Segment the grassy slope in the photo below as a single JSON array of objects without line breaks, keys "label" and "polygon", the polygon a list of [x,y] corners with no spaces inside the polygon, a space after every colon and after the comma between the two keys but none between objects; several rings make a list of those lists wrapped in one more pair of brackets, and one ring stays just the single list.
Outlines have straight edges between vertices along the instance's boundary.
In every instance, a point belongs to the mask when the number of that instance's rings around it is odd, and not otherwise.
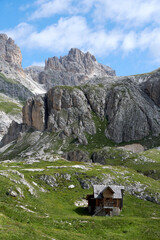
[{"label": "grassy slope", "polygon": [[[92,193],[92,188],[85,190],[81,188],[75,172],[86,177],[96,176],[101,179],[102,173],[117,176],[114,171],[121,172],[125,170],[121,167],[112,169],[108,168],[104,169],[102,165],[86,165],[89,169],[85,171],[77,168],[75,169],[70,166],[78,164],[60,160],[55,162],[50,162],[42,161],[28,165],[23,162],[11,163],[1,163],[1,170],[3,172],[10,169],[15,169],[24,174],[25,178],[35,189],[37,193],[37,197],[31,195],[28,191],[27,187],[22,184],[15,184],[4,176],[0,176],[0,223],[1,221],[0,236],[1,239],[54,239],[63,240],[71,239],[75,240],[82,239],[113,239],[117,240],[124,239],[149,239],[160,239],[160,233],[159,227],[160,221],[160,210],[159,205],[139,199],[126,193],[124,197],[124,207],[120,216],[116,217],[91,217],[85,208],[75,206],[74,202],[83,198],[89,193]],[[46,174],[52,176],[56,173],[63,174],[67,173],[71,174],[71,180],[66,180],[60,177],[58,179],[58,187],[51,187],[43,181],[39,179],[38,175]],[[157,191],[159,186],[156,180],[148,178],[129,169],[127,169],[130,181],[137,181],[146,182]],[[7,190],[12,186],[15,191],[17,186],[21,187],[25,197],[13,197],[6,195]],[[42,172],[33,172],[25,170],[30,168],[35,169],[40,168],[45,170]],[[38,187],[33,185],[33,181],[43,188],[48,192],[40,192]],[[20,178],[15,174],[9,172],[9,176],[13,179],[19,180]],[[35,213],[27,212],[19,206],[22,205]],[[77,187],[73,189],[68,189],[69,184],[73,184]],[[65,168],[54,168],[56,166],[68,166]],[[124,176],[119,180],[122,182]],[[53,168],[48,168],[49,165]]]},{"label": "grassy slope", "polygon": [[22,104],[19,102],[18,102],[15,100],[9,97],[4,95],[5,94],[0,94],[0,111],[2,111],[6,113],[7,114],[15,115],[16,114],[21,113],[22,109]]},{"label": "grassy slope", "polygon": [[15,79],[11,79],[6,77],[5,76],[4,74],[0,73],[0,78],[1,78],[8,83],[14,84],[18,84],[18,83]]}]

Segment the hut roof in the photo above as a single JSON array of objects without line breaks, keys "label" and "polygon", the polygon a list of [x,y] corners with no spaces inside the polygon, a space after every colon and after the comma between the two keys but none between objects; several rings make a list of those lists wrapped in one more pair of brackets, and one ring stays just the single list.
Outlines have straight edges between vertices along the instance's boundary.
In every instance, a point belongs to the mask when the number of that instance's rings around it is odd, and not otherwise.
[{"label": "hut roof", "polygon": [[122,190],[124,190],[124,186],[112,185],[93,185],[94,193],[94,198],[102,198],[102,194],[104,191],[105,190],[109,187],[113,192],[113,199],[121,199],[122,197]]}]

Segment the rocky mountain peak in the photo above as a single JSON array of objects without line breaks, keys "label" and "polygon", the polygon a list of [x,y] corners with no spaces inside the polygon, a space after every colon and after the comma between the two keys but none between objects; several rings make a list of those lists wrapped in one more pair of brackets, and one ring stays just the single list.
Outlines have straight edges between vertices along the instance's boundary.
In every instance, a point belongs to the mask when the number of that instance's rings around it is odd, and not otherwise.
[{"label": "rocky mountain peak", "polygon": [[39,83],[43,84],[45,85],[47,90],[56,85],[78,85],[87,81],[90,79],[97,78],[97,77],[101,78],[110,76],[114,76],[116,75],[114,70],[108,66],[101,64],[97,62],[95,57],[90,53],[89,52],[85,53],[80,50],[76,48],[71,48],[68,54],[68,55],[59,58],[57,57],[47,58],[49,59],[45,61],[45,67],[44,71],[39,74]]},{"label": "rocky mountain peak", "polygon": [[87,75],[87,77],[99,76],[103,76],[110,75],[115,76],[115,71],[110,68],[111,67],[105,66],[97,62],[95,57],[90,53],[89,52],[85,53],[84,53],[80,50],[76,48],[71,48],[67,56],[61,57],[60,58],[60,59],[56,57],[49,58],[45,63],[45,70],[54,70],[65,71],[69,73],[83,74]]},{"label": "rocky mountain peak", "polygon": [[82,51],[76,48],[71,48],[69,52],[67,57],[69,61],[70,60],[73,60],[79,63],[86,61],[84,60],[96,61],[96,59],[91,53],[87,52],[88,53],[83,53]]},{"label": "rocky mountain peak", "polygon": [[22,64],[22,55],[19,47],[17,46],[12,38],[7,38],[9,37],[5,34],[0,34],[0,60],[2,61],[6,61],[6,62],[15,64],[20,65]]}]

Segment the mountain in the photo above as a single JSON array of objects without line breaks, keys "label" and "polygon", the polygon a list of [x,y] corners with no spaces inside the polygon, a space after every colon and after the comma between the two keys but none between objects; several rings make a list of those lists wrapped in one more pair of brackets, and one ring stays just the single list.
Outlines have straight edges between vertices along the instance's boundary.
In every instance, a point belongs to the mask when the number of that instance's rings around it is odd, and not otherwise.
[{"label": "mountain", "polygon": [[[23,70],[21,66],[21,54],[19,48],[5,35],[1,35],[1,44],[0,103],[0,129],[2,138],[0,152],[0,191],[1,195],[0,208],[1,212],[0,216],[1,228],[0,239],[37,239],[76,240],[83,239],[92,240],[96,239],[135,240],[154,240],[160,238],[159,224],[160,214],[160,181],[160,149],[160,120],[159,83],[160,70],[158,69],[151,73],[133,76],[119,77],[115,76],[115,72],[111,69],[98,63],[90,53],[84,53],[77,49],[71,49],[68,55],[59,59],[55,57],[47,60],[44,68],[33,66]],[[124,186],[125,190],[124,197],[124,205],[122,211],[118,217],[91,217],[87,209],[86,195],[93,193],[93,188],[95,184],[107,186],[111,184]],[[37,95],[38,91],[44,94]],[[48,90],[45,94],[44,88]],[[4,135],[7,130],[8,125],[8,133]]]},{"label": "mountain", "polygon": [[94,114],[97,118],[97,121],[101,121],[104,122],[104,128],[102,134],[117,143],[133,141],[142,139],[150,134],[157,137],[160,133],[160,114],[159,109],[149,97],[143,92],[139,86],[129,79],[121,80],[103,85],[88,85],[77,87],[67,87],[65,86],[55,87],[49,90],[45,96],[38,96],[27,101],[23,109],[23,123],[40,131],[58,132],[62,138],[73,136],[79,143],[88,144],[86,134],[93,135],[97,133],[96,128],[96,124],[94,120]]},{"label": "mountain", "polygon": [[[24,100],[30,98],[26,103],[23,109],[23,124],[30,128],[42,131],[58,132],[61,138],[72,137],[80,143],[88,144],[86,134],[93,135],[97,135],[96,125],[93,119],[93,115],[97,116],[97,121],[105,122],[102,131],[104,137],[117,143],[128,142],[142,139],[150,135],[154,136],[158,136],[160,132],[159,93],[159,69],[151,73],[125,77],[117,77],[114,70],[97,62],[95,57],[89,53],[84,53],[78,49],[72,47],[67,56],[56,58],[58,57],[49,58],[45,63],[45,68],[33,66],[23,70],[21,66],[22,58],[20,50],[12,39],[3,34],[0,35],[1,61],[3,68],[1,67],[0,83],[1,91],[6,95],[17,100]],[[44,95],[33,97],[38,88],[34,89],[32,83],[28,89],[28,78],[36,85],[50,89],[47,94],[43,91]],[[15,138],[13,137],[5,137],[2,141],[2,145]],[[63,86],[51,88],[55,85],[63,85]],[[73,87],[66,85],[77,85],[79,86]],[[12,76],[11,80],[8,76]]]},{"label": "mountain", "polygon": [[[29,69],[28,68],[24,71],[28,72],[30,69],[30,73],[34,79],[36,78],[36,81],[43,85],[48,90],[52,87],[58,85],[64,85],[73,86],[88,82],[89,79],[99,77],[99,78],[109,76],[115,76],[115,71],[113,70],[109,67],[101,64],[97,62],[95,57],[88,52],[87,53],[83,53],[83,52],[76,48],[72,48],[69,52],[67,56],[62,57],[61,56],[59,60],[57,57],[49,58],[49,59],[45,61],[45,66],[43,71],[39,72],[39,70],[38,69],[33,67]],[[36,72],[36,76],[34,76],[33,77],[33,73],[35,75]],[[32,72],[31,74],[31,70],[32,68]],[[38,76],[37,78],[37,74],[38,72]]]},{"label": "mountain", "polygon": [[26,88],[31,92],[34,94],[40,94],[45,93],[45,90],[39,84],[34,82],[33,79],[28,77],[25,73],[21,65],[22,63],[22,57],[21,52],[19,48],[14,42],[14,41],[5,34],[0,34],[0,72],[4,74],[6,78],[10,79],[14,79],[20,83],[20,84]]},{"label": "mountain", "polygon": [[[93,78],[99,76],[103,77],[104,76],[115,75],[115,71],[109,67],[98,63],[93,55],[89,53],[84,53],[77,49],[71,49],[68,55],[60,58],[61,59],[55,58],[57,57],[49,58],[46,62],[45,67],[33,66],[28,67],[25,69],[22,68],[22,55],[20,49],[14,42],[14,41],[5,34],[0,34],[0,92],[4,93],[3,98],[9,97],[14,99],[12,100],[18,104],[20,104],[16,101],[23,101],[38,94],[43,94],[47,91],[44,89],[49,89],[56,85],[78,85],[84,82],[88,81],[88,79]],[[15,121],[21,122],[20,115],[8,115],[6,111],[5,111],[0,108],[2,120],[0,124],[0,140],[6,132],[12,120],[17,120]]]},{"label": "mountain", "polygon": [[28,76],[34,80],[35,82],[39,82],[39,74],[44,71],[44,67],[38,66],[30,66],[26,68],[25,67],[24,71],[27,75]]},{"label": "mountain", "polygon": [[2,137],[6,132],[13,119],[18,122],[22,122],[22,116],[21,111],[24,101],[29,98],[36,94],[40,94],[45,93],[44,89],[30,77],[26,75],[21,65],[22,63],[22,57],[20,49],[14,42],[11,38],[8,38],[6,34],[0,34],[0,114],[1,118],[0,125],[0,141]]}]

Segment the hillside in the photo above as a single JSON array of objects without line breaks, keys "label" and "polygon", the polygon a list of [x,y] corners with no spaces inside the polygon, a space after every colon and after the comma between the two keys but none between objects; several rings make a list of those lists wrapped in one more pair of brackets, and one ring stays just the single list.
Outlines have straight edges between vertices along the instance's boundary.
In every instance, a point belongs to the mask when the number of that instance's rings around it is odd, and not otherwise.
[{"label": "hillside", "polygon": [[[1,181],[0,189],[1,193],[1,213],[0,217],[1,221],[1,229],[0,236],[4,239],[62,239],[98,239],[111,239],[145,239],[143,240],[159,239],[160,235],[159,227],[160,219],[160,207],[159,209],[160,196],[159,192],[160,186],[159,180],[154,180],[155,176],[146,176],[145,167],[152,172],[160,170],[160,162],[157,156],[160,154],[159,150],[150,150],[140,154],[136,154],[110,147],[108,156],[103,164],[87,162],[82,162],[68,161],[57,155],[56,151],[62,154],[62,147],[60,143],[58,148],[53,135],[48,133],[33,132],[27,134],[15,144],[9,145],[1,149],[0,159],[11,159],[1,161],[0,177]],[[92,193],[92,184],[114,184],[125,185],[124,207],[120,216],[111,218],[103,217],[91,217],[86,208],[86,195]]]}]

